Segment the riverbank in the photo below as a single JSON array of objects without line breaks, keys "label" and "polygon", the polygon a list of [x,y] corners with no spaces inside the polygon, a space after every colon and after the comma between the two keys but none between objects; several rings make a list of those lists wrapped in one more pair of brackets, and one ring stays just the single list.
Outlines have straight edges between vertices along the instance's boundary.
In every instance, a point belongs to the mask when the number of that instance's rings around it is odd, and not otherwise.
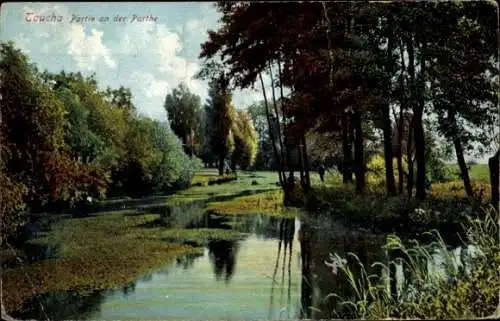
[{"label": "riverbank", "polygon": [[326,184],[313,186],[313,191],[308,194],[305,199],[305,207],[309,215],[322,217],[335,218],[352,228],[357,227],[369,229],[378,233],[402,233],[414,236],[435,229],[453,236],[463,231],[462,226],[466,221],[467,217],[473,213],[481,213],[481,208],[489,208],[490,196],[489,186],[485,181],[473,181],[474,191],[476,195],[476,200],[472,201],[465,196],[463,185],[460,181],[455,181],[433,184],[425,201],[419,201],[414,198],[410,199],[405,195],[388,197],[384,188],[376,185],[368,186],[363,196],[356,194],[353,184],[343,184],[337,180]]}]

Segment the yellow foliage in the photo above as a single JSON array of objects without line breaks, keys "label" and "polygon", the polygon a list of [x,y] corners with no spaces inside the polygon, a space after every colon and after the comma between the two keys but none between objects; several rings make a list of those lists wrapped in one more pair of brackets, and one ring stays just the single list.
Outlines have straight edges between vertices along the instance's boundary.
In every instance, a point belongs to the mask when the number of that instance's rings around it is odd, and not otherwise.
[{"label": "yellow foliage", "polygon": [[[385,160],[383,155],[375,155],[371,157],[367,165],[366,179],[367,185],[377,186],[385,183]],[[402,156],[402,161],[403,171],[408,173],[408,164],[406,156]],[[393,158],[393,167],[396,180],[397,180],[397,168],[398,170],[397,158]]]}]

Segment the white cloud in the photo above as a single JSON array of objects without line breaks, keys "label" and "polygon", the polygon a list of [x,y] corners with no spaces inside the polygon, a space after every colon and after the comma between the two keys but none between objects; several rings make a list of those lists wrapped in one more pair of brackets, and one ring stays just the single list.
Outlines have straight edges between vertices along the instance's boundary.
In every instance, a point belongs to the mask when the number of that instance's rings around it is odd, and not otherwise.
[{"label": "white cloud", "polygon": [[137,63],[133,65],[141,64],[144,70],[139,74],[134,72],[134,76],[143,80],[136,82],[139,90],[145,93],[146,97],[152,99],[161,96],[165,96],[169,91],[178,86],[183,80],[191,91],[203,97],[206,95],[206,88],[200,80],[193,79],[193,76],[198,72],[199,64],[195,59],[191,60],[184,56],[182,51],[185,45],[181,39],[180,33],[175,31],[164,24],[144,23],[143,24],[129,25],[125,26],[119,33],[119,42],[115,46],[115,52],[119,52],[123,59],[128,61],[133,58]]},{"label": "white cloud", "polygon": [[24,33],[20,33],[13,39],[18,49],[19,48],[24,54],[28,54],[32,51],[29,49],[30,39],[25,36]]},{"label": "white cloud", "polygon": [[134,71],[129,77],[129,82],[134,85],[135,88],[140,88],[144,96],[148,98],[154,98],[165,97],[168,91],[171,87],[167,81],[160,79],[156,77],[151,73],[144,72],[138,71]]},{"label": "white cloud", "polygon": [[103,32],[93,29],[91,31],[91,35],[87,38],[82,25],[74,24],[69,29],[65,36],[65,39],[68,44],[68,49],[67,53],[74,58],[78,68],[89,70],[95,70],[98,62],[102,59],[107,67],[112,68],[116,68],[116,61],[111,56],[110,50],[103,44],[102,40]]},{"label": "white cloud", "polygon": [[186,29],[189,33],[193,34],[201,31],[202,30],[206,30],[203,25],[203,21],[196,19],[191,19],[193,20],[189,20],[186,24]]},{"label": "white cloud", "polygon": [[32,48],[34,52],[40,50],[44,55],[52,54],[56,55],[69,54],[74,60],[78,69],[85,71],[96,70],[98,66],[102,65],[110,68],[116,68],[116,62],[113,58],[110,49],[103,42],[103,32],[92,28],[90,36],[85,34],[83,25],[77,24],[72,24],[68,25],[67,19],[71,17],[68,7],[59,4],[45,3],[34,4],[26,5],[22,8],[25,13],[30,12],[35,13],[41,16],[50,15],[63,16],[65,22],[59,23],[26,23],[30,28],[29,42],[22,39],[23,33],[15,40],[19,47],[27,49],[25,52],[33,51],[26,48]]}]

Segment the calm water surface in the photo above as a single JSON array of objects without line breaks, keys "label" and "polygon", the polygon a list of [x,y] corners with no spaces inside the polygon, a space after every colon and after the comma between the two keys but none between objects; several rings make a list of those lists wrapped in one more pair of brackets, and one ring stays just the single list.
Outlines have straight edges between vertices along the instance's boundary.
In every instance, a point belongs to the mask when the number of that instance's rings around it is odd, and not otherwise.
[{"label": "calm water surface", "polygon": [[[71,293],[51,293],[40,296],[45,312],[41,310],[37,300],[27,303],[28,312],[12,314],[20,318],[30,318],[58,320],[76,319],[81,320],[178,320],[182,319],[201,320],[271,320],[309,318],[334,318],[333,311],[340,308],[333,299],[325,299],[332,291],[344,297],[351,295],[352,291],[344,276],[325,264],[332,252],[344,257],[350,252],[355,253],[366,267],[377,261],[385,262],[386,258],[383,248],[385,237],[364,231],[346,229],[340,225],[322,226],[290,219],[274,218],[266,216],[235,217],[222,220],[205,215],[195,227],[217,227],[232,228],[247,234],[241,241],[215,241],[206,245],[203,254],[184,256],[172,264],[162,266],[149,275],[145,275],[120,290],[110,291],[97,291],[89,295],[83,296]],[[355,276],[360,272],[354,269]]]}]

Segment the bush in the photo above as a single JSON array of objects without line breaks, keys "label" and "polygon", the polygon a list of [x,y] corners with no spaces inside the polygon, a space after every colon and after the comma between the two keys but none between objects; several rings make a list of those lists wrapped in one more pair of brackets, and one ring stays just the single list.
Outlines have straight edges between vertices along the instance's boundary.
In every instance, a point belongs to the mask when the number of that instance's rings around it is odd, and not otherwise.
[{"label": "bush", "polygon": [[2,243],[10,237],[15,237],[18,230],[26,221],[25,210],[25,204],[22,199],[26,195],[27,191],[26,187],[22,184],[16,182],[6,175],[2,170],[0,173],[0,190],[2,211],[1,214],[1,225],[2,229],[1,238]]},{"label": "bush", "polygon": [[[377,188],[385,185],[385,159],[383,155],[378,154],[372,156],[367,163],[366,176],[366,181],[367,185],[373,187]],[[397,158],[393,158],[393,169],[396,178],[398,174]],[[403,171],[408,173],[408,166],[405,155],[402,159]]]},{"label": "bush", "polygon": [[154,165],[151,172],[153,189],[156,193],[168,193],[189,187],[193,178],[195,172],[202,168],[203,164],[201,160],[195,157],[190,157],[184,153],[181,142],[168,128],[163,128],[161,124],[155,124],[159,127],[158,131],[162,130],[162,136],[157,138],[157,147],[160,153],[160,157]]}]

